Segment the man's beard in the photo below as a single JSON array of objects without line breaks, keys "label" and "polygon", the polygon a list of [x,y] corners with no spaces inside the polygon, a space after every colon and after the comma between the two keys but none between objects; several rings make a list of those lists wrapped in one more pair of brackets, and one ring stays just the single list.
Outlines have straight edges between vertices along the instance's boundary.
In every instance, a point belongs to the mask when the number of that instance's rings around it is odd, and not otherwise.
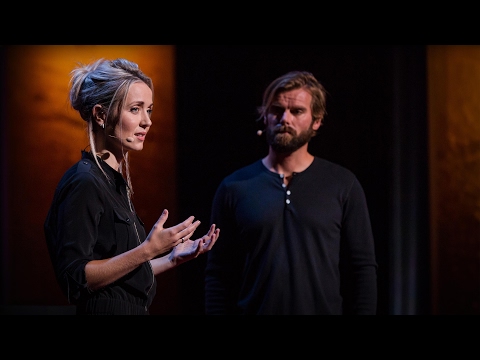
[{"label": "man's beard", "polygon": [[[266,134],[266,138],[267,142],[275,152],[282,153],[291,153],[297,150],[309,142],[311,138],[315,136],[315,132],[311,125],[308,130],[301,132],[298,136],[294,130],[283,126],[276,128],[268,128]],[[285,130],[288,134],[284,132]]]}]

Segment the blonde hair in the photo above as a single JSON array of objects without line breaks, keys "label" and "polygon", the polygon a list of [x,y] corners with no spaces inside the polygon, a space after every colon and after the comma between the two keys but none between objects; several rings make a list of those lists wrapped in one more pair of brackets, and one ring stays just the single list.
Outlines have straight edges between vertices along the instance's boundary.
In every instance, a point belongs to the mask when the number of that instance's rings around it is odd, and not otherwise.
[{"label": "blonde hair", "polygon": [[[115,127],[118,123],[120,116],[121,110],[123,106],[131,84],[141,81],[145,83],[151,89],[153,95],[153,83],[150,77],[146,76],[139,68],[137,64],[128,60],[121,58],[113,60],[107,60],[102,58],[89,64],[79,64],[71,73],[69,98],[72,107],[79,112],[81,118],[87,122],[87,132],[90,148],[95,160],[102,171],[108,179],[107,175],[103,170],[98,161],[96,154],[94,126],[94,116],[93,109],[96,105],[100,105],[106,112],[105,127],[108,125]],[[129,190],[129,196],[133,195],[133,188],[131,182],[128,155],[128,151],[123,155],[123,160],[119,165],[119,170],[126,178]]]}]

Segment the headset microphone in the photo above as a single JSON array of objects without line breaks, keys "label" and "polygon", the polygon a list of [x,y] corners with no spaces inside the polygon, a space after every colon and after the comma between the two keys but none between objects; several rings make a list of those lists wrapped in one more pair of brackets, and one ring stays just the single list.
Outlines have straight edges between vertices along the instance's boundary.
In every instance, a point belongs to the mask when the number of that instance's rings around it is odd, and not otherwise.
[{"label": "headset microphone", "polygon": [[[132,137],[127,137],[125,140],[128,142],[134,142],[134,138]],[[121,139],[115,136],[109,135],[108,136],[121,140]]]},{"label": "headset microphone", "polygon": [[262,130],[258,130],[257,133],[258,136],[261,136],[265,130],[266,129]]}]

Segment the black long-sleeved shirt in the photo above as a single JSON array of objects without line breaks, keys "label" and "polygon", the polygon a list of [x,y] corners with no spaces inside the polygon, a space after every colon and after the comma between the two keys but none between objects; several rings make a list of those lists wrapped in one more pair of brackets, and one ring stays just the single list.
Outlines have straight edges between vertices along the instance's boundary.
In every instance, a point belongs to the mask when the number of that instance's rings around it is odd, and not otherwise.
[{"label": "black long-sleeved shirt", "polygon": [[377,286],[374,242],[366,200],[363,189],[355,176],[349,170],[315,156],[313,163],[303,172],[294,174],[287,187],[280,175],[269,171],[260,160],[229,175],[221,182],[214,197],[211,219],[222,231],[222,236],[208,254],[205,276],[205,314],[376,314]]},{"label": "black long-sleeved shirt", "polygon": [[92,291],[87,288],[85,266],[89,261],[114,257],[136,247],[145,240],[146,234],[143,223],[128,202],[127,185],[122,175],[104,162],[99,160],[110,181],[103,174],[90,153],[82,151],[82,159],[67,170],[57,186],[51,206],[44,224],[44,230],[47,244],[54,271],[61,288],[70,303],[77,305],[77,314],[146,314],[156,292],[156,281],[150,262],[146,262],[127,275],[100,290]]}]

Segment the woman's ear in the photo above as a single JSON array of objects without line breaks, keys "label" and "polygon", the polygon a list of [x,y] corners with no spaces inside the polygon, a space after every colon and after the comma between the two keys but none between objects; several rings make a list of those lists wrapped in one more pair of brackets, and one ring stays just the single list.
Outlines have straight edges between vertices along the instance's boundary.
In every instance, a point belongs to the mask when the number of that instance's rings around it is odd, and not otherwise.
[{"label": "woman's ear", "polygon": [[92,111],[95,122],[101,127],[104,128],[105,126],[106,118],[106,114],[102,106],[97,104],[93,107]]}]

